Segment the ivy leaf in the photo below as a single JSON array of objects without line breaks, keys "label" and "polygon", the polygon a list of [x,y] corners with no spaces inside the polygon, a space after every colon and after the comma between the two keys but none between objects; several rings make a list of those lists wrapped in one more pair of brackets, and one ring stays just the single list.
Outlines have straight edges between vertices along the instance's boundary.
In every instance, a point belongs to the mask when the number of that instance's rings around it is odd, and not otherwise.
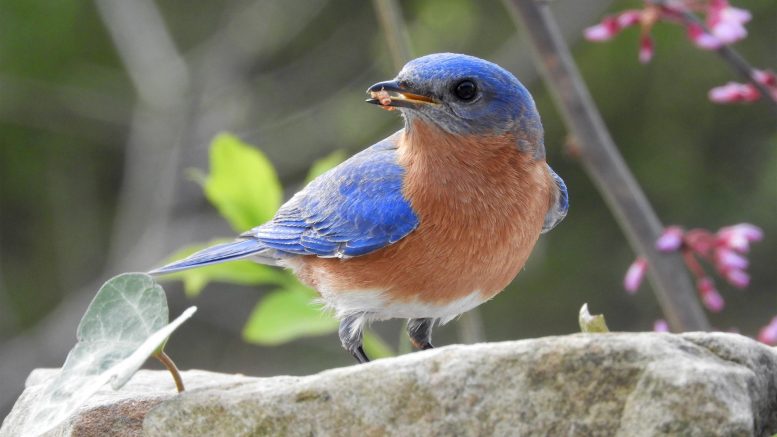
[{"label": "ivy leaf", "polygon": [[[297,282],[289,272],[256,263],[249,260],[236,260],[173,273],[163,276],[164,279],[181,280],[184,286],[184,291],[188,297],[197,297],[207,284],[213,281],[224,282],[245,285],[257,285],[268,284],[280,286],[289,286]],[[200,250],[210,246],[231,241],[226,239],[212,241],[208,243],[191,245],[181,249],[168,258],[168,262],[182,259]]]},{"label": "ivy leaf", "polygon": [[219,134],[212,142],[210,150],[210,173],[205,181],[204,191],[207,198],[227,220],[236,232],[242,232],[259,225],[270,219],[281,205],[282,191],[280,182],[273,166],[261,151],[243,142],[235,136],[228,134]]},{"label": "ivy leaf", "polygon": [[256,306],[243,330],[243,336],[246,341],[263,345],[278,345],[302,337],[322,335],[337,331],[339,323],[332,316],[321,310],[313,302],[314,292],[298,283],[295,286],[274,291],[265,296]]},{"label": "ivy leaf", "polygon": [[311,166],[305,181],[307,183],[329,170],[333,168],[345,160],[348,154],[342,149],[337,149],[326,156],[315,161]]},{"label": "ivy leaf", "polygon": [[77,329],[77,343],[68,355],[60,372],[45,382],[38,392],[33,411],[29,411],[24,428],[26,436],[37,436],[51,429],[67,418],[107,382],[116,390],[124,385],[154,351],[161,350],[171,333],[196,311],[196,307],[190,307],[174,321],[168,324],[168,307],[163,289],[148,275],[141,273],[125,273],[109,280],[100,289],[88,308]]}]

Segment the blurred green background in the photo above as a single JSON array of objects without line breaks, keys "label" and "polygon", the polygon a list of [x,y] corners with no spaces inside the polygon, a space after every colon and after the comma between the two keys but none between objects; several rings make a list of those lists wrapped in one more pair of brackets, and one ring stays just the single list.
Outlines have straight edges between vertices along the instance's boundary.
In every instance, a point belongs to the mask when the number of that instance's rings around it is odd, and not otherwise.
[{"label": "blurred green background", "polygon": [[[352,154],[401,127],[399,116],[364,105],[366,87],[396,74],[371,2],[338,0],[193,2],[178,0],[44,2],[40,0],[7,0],[0,3],[0,412],[4,417],[33,367],[60,366],[75,340],[75,327],[88,302],[105,279],[125,271],[147,271],[180,246],[233,234],[189,176],[191,168],[206,169],[208,145],[217,132],[228,131],[261,148],[277,168],[288,195],[299,188],[312,161],[340,148]],[[766,240],[752,247],[752,286],[742,293],[718,282],[728,306],[721,314],[709,315],[716,328],[753,335],[777,313],[777,137],[774,118],[764,104],[720,106],[707,102],[707,90],[736,78],[714,54],[693,48],[680,27],[660,24],[654,31],[657,55],[648,66],[637,63],[637,29],[629,30],[610,43],[596,44],[580,40],[581,29],[598,21],[605,12],[640,6],[641,1],[557,0],[552,5],[617,144],[664,222],[713,229],[745,220],[764,228]],[[594,313],[604,313],[612,331],[647,331],[661,314],[647,284],[635,297],[622,292],[621,277],[634,256],[601,199],[573,157],[564,153],[566,131],[536,74],[527,45],[498,0],[401,1],[415,55],[453,50],[493,60],[515,73],[532,90],[544,120],[549,161],[568,184],[572,206],[566,220],[540,242],[524,272],[505,292],[480,308],[485,339],[494,341],[577,332],[576,312],[585,301]],[[213,283],[194,302],[185,298],[179,284],[166,285],[174,316],[193,302],[201,309],[174,337],[167,350],[180,366],[256,375],[303,374],[352,363],[334,335],[304,339],[275,349],[245,344],[239,336],[246,318],[265,290]],[[755,66],[777,68],[777,4],[772,0],[744,0],[734,3],[753,12],[749,38],[735,45]],[[377,324],[374,329],[395,346],[400,336],[400,321]],[[461,341],[456,323],[434,331],[439,346]]]}]

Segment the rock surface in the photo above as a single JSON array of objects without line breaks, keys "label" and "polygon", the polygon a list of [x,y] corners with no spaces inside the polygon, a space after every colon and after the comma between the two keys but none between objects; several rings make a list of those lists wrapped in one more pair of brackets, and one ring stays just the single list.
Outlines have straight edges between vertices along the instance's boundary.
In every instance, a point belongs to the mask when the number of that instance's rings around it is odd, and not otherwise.
[{"label": "rock surface", "polygon": [[[441,436],[522,435],[641,436],[664,435],[703,436],[770,435],[777,431],[777,352],[739,335],[716,333],[665,334],[660,333],[576,335],[467,346],[451,346],[302,377],[253,378],[196,371],[183,372],[188,392],[176,396],[169,374],[142,370],[118,393],[106,388],[50,435],[252,436],[263,435],[306,436],[341,435],[437,435]],[[50,371],[35,371],[28,380],[28,388],[4,422],[0,436],[16,435],[26,408],[25,397]]]}]

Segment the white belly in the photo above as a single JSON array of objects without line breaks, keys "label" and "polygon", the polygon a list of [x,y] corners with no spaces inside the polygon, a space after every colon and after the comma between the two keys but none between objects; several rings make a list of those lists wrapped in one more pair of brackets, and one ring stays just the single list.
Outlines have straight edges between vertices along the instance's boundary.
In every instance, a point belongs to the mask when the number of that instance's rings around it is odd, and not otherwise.
[{"label": "white belly", "polygon": [[417,299],[407,301],[393,300],[389,298],[388,294],[380,290],[366,290],[339,292],[335,293],[324,290],[320,290],[322,296],[321,300],[326,307],[334,311],[337,317],[341,319],[347,315],[363,313],[368,320],[382,320],[394,318],[410,319],[415,318],[429,318],[440,319],[441,324],[447,323],[459,315],[476,307],[486,300],[480,291],[474,291],[468,295],[443,304],[439,303],[424,302]]}]

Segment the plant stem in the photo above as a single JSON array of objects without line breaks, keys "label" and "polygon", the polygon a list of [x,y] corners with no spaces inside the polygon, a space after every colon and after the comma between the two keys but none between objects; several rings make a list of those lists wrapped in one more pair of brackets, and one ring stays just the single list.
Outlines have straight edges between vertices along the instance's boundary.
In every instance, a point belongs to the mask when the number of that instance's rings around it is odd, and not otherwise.
[{"label": "plant stem", "polygon": [[682,255],[688,268],[698,280],[699,280],[707,276],[703,268],[695,257],[693,253],[690,249],[684,248],[682,251]]},{"label": "plant stem", "polygon": [[165,352],[160,350],[159,352],[154,354],[154,357],[158,359],[165,367],[171,374],[173,378],[178,392],[183,392],[185,389],[179,370],[173,361]]},{"label": "plant stem", "polygon": [[663,229],[662,225],[615,145],[595,105],[547,4],[530,0],[503,0],[516,23],[526,31],[541,69],[542,77],[563,117],[568,128],[576,138],[580,148],[580,159],[586,171],[607,203],[632,247],[649,261],[649,273],[654,292],[671,327],[674,331],[709,330],[710,326],[697,298],[689,276],[678,254],[660,254],[653,245]]}]

